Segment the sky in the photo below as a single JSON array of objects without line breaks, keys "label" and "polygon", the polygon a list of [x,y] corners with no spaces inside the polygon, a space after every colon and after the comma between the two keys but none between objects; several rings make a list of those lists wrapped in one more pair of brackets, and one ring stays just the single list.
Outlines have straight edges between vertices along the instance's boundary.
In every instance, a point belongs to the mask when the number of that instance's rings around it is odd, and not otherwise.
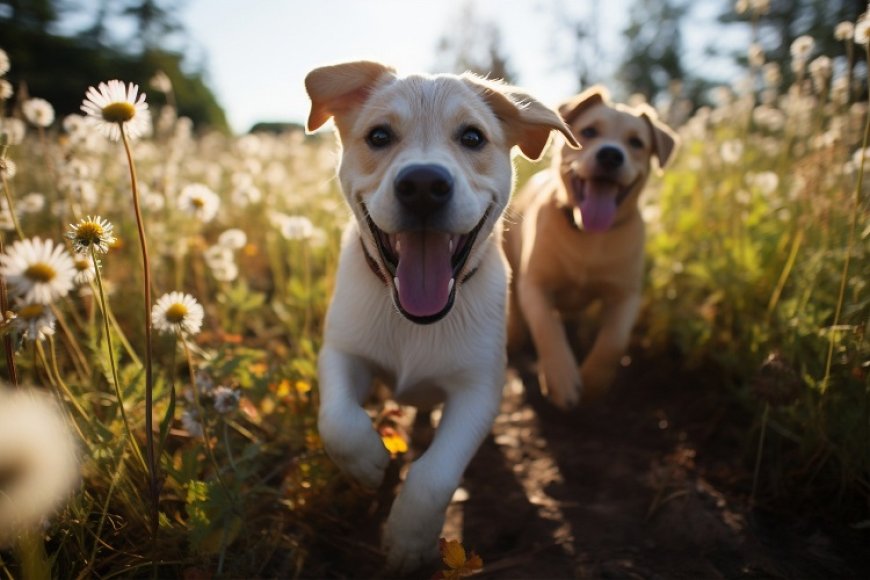
[{"label": "sky", "polygon": [[[308,111],[308,100],[302,83],[307,72],[318,66],[349,60],[374,59],[393,66],[401,73],[436,72],[438,39],[456,25],[464,0],[244,0],[187,0],[179,14],[188,34],[188,55],[193,64],[204,64],[208,82],[226,113],[232,130],[242,134],[258,121],[283,121],[304,122]],[[619,39],[632,0],[473,0],[475,13],[483,20],[492,21],[501,29],[503,46],[518,77],[517,82],[547,104],[554,105],[578,91],[576,80],[560,60],[573,51],[564,23],[559,21],[557,8],[581,18],[590,18],[596,6],[603,73],[611,72],[620,55]],[[686,45],[699,47],[703,44],[703,27],[688,26]],[[698,4],[721,9],[723,2],[707,0]],[[701,20],[710,15],[698,10]]]}]

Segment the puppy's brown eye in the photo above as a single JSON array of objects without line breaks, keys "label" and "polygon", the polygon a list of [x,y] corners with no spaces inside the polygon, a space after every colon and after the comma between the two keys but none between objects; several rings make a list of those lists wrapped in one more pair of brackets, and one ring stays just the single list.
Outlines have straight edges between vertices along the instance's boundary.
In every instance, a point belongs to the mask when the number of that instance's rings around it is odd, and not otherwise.
[{"label": "puppy's brown eye", "polygon": [[599,131],[594,127],[591,126],[583,128],[580,132],[580,135],[585,138],[593,138],[597,136]]},{"label": "puppy's brown eye", "polygon": [[644,143],[641,139],[636,137],[633,137],[628,140],[628,144],[633,148],[638,149],[643,149],[644,147]]},{"label": "puppy's brown eye", "polygon": [[374,149],[381,149],[387,147],[393,143],[395,136],[388,126],[377,126],[370,130],[370,131],[366,137],[367,144]]},{"label": "puppy's brown eye", "polygon": [[466,127],[460,132],[459,140],[462,146],[473,150],[481,149],[486,143],[486,139],[481,131],[475,127]]}]

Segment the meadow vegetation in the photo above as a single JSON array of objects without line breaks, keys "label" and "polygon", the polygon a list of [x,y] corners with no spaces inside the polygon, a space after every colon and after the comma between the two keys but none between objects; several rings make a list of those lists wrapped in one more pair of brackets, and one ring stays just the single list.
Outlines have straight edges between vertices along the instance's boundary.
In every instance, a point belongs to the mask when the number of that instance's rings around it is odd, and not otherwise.
[{"label": "meadow vegetation", "polygon": [[[8,578],[49,565],[60,578],[148,576],[155,565],[162,575],[294,576],[302,571],[322,508],[356,500],[321,449],[316,428],[317,390],[315,362],[343,224],[348,215],[335,180],[336,146],[329,136],[199,133],[170,106],[133,112],[144,125],[139,139],[112,140],[81,115],[55,120],[48,103],[24,108],[25,118],[2,118],[0,223],[7,287],[3,295],[4,390],[30,387],[53,394],[79,451],[81,475],[56,511],[0,548],[0,576]],[[863,504],[865,525],[870,494],[870,346],[866,338],[870,307],[870,226],[864,172],[868,117],[865,80],[841,74],[824,55],[812,58],[811,38],[792,48],[796,82],[781,87],[782,73],[758,55],[745,84],[719,91],[716,107],[699,109],[681,126],[682,152],[644,200],[649,232],[646,305],[638,333],[644,348],[685,368],[704,369],[704,384],[684,384],[686,398],[703,389],[724,389],[755,419],[741,460],[757,466],[752,498],[849,498]],[[55,267],[49,278],[33,269],[35,251],[20,244],[52,246],[39,263]],[[0,461],[0,491],[13,493],[14,473]],[[866,46],[866,24],[842,41]],[[172,85],[159,78],[149,92],[172,91]],[[149,256],[144,263],[138,224],[140,217]],[[30,292],[40,280],[52,291],[42,297]],[[400,450],[393,431],[383,429],[386,444]],[[154,298],[145,303],[146,266]],[[149,349],[146,311],[153,316],[153,335]],[[69,283],[51,285],[69,273]],[[534,168],[524,163],[521,178]]]}]

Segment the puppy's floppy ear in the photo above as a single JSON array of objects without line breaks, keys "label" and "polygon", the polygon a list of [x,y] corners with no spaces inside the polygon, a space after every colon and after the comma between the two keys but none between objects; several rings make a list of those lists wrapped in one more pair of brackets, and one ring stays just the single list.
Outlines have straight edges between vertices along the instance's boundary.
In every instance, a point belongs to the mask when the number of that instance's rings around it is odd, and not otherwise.
[{"label": "puppy's floppy ear", "polygon": [[570,130],[555,110],[549,108],[521,89],[501,82],[482,78],[466,73],[462,78],[476,88],[492,110],[505,126],[509,142],[518,146],[523,154],[529,159],[536,160],[540,158],[549,141],[550,135],[553,130],[561,132],[570,145],[576,148],[580,147]]},{"label": "puppy's floppy ear", "polygon": [[658,119],[655,110],[648,106],[644,105],[638,108],[640,116],[650,127],[653,141],[653,152],[657,158],[661,168],[665,167],[672,155],[678,147],[680,140],[677,134],[668,126]]},{"label": "puppy's floppy ear", "polygon": [[610,97],[609,92],[603,85],[594,85],[577,95],[560,104],[558,109],[560,114],[566,123],[570,125],[577,117],[590,107],[600,104],[606,104],[610,102]]},{"label": "puppy's floppy ear", "polygon": [[308,73],[304,81],[307,92],[312,102],[311,109],[306,127],[307,132],[311,132],[322,126],[332,117],[337,117],[354,109],[365,101],[373,87],[386,75],[396,73],[391,67],[373,61],[357,61],[317,68]]}]

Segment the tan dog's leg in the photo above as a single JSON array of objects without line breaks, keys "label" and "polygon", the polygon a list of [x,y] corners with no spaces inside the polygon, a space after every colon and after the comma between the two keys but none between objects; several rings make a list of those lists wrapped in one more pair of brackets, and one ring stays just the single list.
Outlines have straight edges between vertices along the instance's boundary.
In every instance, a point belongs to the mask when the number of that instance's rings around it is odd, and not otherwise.
[{"label": "tan dog's leg", "polygon": [[593,399],[603,394],[611,384],[619,367],[619,362],[629,346],[631,331],[640,309],[641,297],[637,293],[615,299],[605,300],[601,328],[595,340],[593,347],[583,363],[581,369],[582,383],[584,387],[584,399]]},{"label": "tan dog's leg", "polygon": [[538,285],[528,276],[524,276],[519,280],[518,289],[520,306],[529,327],[538,356],[540,386],[554,403],[561,408],[567,409],[576,405],[579,401],[582,384],[576,361],[569,345],[561,318],[551,303],[542,287]]}]

